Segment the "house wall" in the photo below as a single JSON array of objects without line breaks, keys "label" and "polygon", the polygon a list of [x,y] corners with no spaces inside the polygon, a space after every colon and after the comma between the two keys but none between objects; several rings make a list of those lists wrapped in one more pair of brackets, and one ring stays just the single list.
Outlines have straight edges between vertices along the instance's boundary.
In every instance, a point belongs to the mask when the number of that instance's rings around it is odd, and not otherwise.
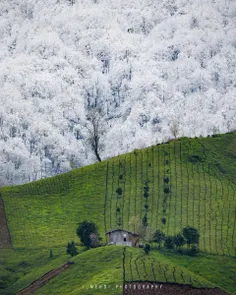
[{"label": "house wall", "polygon": [[[117,231],[109,233],[109,243],[114,243],[117,245],[136,246],[135,245],[138,239],[138,237],[131,234],[132,233],[128,233],[125,231],[119,230],[121,231]],[[126,236],[126,241],[124,241],[124,239]]]}]

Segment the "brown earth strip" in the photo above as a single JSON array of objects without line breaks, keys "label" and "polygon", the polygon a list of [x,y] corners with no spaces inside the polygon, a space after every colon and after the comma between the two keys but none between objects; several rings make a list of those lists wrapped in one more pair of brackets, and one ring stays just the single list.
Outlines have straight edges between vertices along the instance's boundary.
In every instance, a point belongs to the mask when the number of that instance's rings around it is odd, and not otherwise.
[{"label": "brown earth strip", "polygon": [[36,280],[33,282],[27,287],[20,291],[15,294],[17,295],[31,295],[33,294],[39,289],[43,286],[50,280],[58,275],[62,272],[69,268],[75,262],[68,262],[58,268],[55,269],[50,271],[37,280]]},{"label": "brown earth strip", "polygon": [[0,198],[0,248],[11,248],[11,239],[8,227],[7,222],[5,211],[4,203],[1,197]]},{"label": "brown earth strip", "polygon": [[124,289],[123,295],[183,295],[181,294],[188,295],[226,295],[228,294],[224,292],[217,288],[193,288],[193,287],[189,285],[177,284],[157,283],[141,282],[136,282],[134,283],[126,283],[125,282],[123,291]]}]

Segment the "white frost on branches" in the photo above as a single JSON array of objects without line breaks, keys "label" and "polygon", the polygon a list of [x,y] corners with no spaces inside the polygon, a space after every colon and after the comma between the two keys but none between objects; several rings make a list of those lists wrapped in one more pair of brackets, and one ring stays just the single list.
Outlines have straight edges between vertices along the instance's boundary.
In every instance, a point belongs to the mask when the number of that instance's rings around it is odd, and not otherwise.
[{"label": "white frost on branches", "polygon": [[40,0],[1,0],[0,9],[0,185],[14,184],[32,181],[94,162],[96,158],[88,138],[87,120],[88,114],[99,109],[103,111],[103,123],[106,129],[100,136],[103,148],[99,154],[102,159],[165,141],[176,136],[206,136],[218,132],[227,132],[236,129],[236,4],[231,0],[187,0],[132,0],[128,1],[106,0],[56,0],[52,1]]}]

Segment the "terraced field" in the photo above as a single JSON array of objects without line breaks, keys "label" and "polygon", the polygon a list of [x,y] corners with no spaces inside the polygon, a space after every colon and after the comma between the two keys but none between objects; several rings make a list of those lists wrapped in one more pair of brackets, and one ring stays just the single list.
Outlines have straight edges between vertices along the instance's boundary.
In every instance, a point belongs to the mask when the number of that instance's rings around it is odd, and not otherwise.
[{"label": "terraced field", "polygon": [[[136,230],[135,226],[130,226],[130,217],[137,216],[141,219],[146,215],[150,229],[160,229],[168,235],[176,234],[184,227],[188,225],[196,227],[200,233],[200,247],[203,252],[208,253],[233,256],[235,254],[236,236],[235,226],[236,222],[235,204],[236,200],[236,186],[232,179],[228,176],[224,166],[219,162],[213,162],[211,153],[203,140],[186,140],[174,142],[138,151],[107,161],[107,180],[105,204],[105,231],[119,227],[134,231]],[[144,185],[148,186],[148,198],[144,197]],[[122,197],[115,192],[119,186],[122,190]],[[144,207],[148,203],[148,210]],[[165,223],[161,222],[165,219]]]},{"label": "terraced field", "polygon": [[[200,267],[195,261],[180,255],[152,250],[150,256],[143,256],[143,249],[126,249],[125,256],[122,247],[120,259],[124,262],[118,282],[148,281],[157,282],[189,284],[196,287],[211,287],[218,286],[235,295],[236,286],[232,278],[236,264],[235,260],[236,248],[236,133],[231,133],[210,138],[196,138],[192,139],[184,138],[123,155],[89,166],[74,170],[68,173],[21,186],[1,188],[0,192],[4,205],[11,242],[7,247],[13,247],[13,251],[44,251],[64,249],[69,240],[75,240],[78,245],[80,241],[76,235],[76,230],[78,223],[86,219],[92,220],[97,224],[105,245],[106,242],[105,232],[119,227],[127,230],[134,231],[138,230],[138,224],[130,221],[146,219],[148,231],[161,230],[167,235],[177,234],[187,225],[196,227],[200,234],[200,245],[201,254],[198,258]],[[1,293],[1,280],[0,283],[0,294],[11,294],[11,290],[20,291],[13,285],[16,278],[13,270],[10,274],[3,254],[1,258],[5,268],[0,271],[8,273],[12,280],[9,284],[5,276],[2,283],[4,293]],[[37,294],[51,294],[45,285]],[[109,283],[110,278],[100,277],[96,282]],[[60,285],[61,290],[67,294],[75,292]],[[30,279],[22,281],[20,288],[30,284]],[[49,284],[59,284],[58,279],[53,279]],[[32,266],[31,278],[37,279]],[[90,294],[88,290],[80,290],[80,294]],[[44,269],[50,271],[50,262]],[[170,255],[168,263],[163,257]],[[224,270],[227,261],[229,268]],[[0,220],[4,220],[2,211]],[[17,280],[21,281],[21,272]],[[67,276],[72,275],[68,269]],[[14,286],[8,290],[10,283]],[[207,264],[214,266],[210,269]],[[104,268],[104,273],[109,270]],[[223,276],[225,281],[220,281]],[[14,266],[19,265],[12,262]]]}]

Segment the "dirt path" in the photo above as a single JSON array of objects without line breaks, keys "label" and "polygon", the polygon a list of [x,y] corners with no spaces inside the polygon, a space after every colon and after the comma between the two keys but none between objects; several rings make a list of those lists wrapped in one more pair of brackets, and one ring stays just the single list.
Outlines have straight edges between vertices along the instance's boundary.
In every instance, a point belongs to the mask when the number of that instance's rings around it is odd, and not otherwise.
[{"label": "dirt path", "polygon": [[217,288],[194,288],[189,285],[175,284],[153,283],[141,282],[138,282],[134,283],[128,283],[124,284],[124,290],[123,294],[126,295],[183,295],[181,294],[188,295],[226,295],[228,294],[224,292]]},{"label": "dirt path", "polygon": [[15,294],[18,295],[30,295],[34,294],[37,290],[43,286],[50,280],[58,275],[62,272],[64,271],[73,264],[75,263],[73,262],[67,262],[67,263],[63,265],[56,269],[50,271],[37,280],[33,282],[27,287]]},{"label": "dirt path", "polygon": [[5,213],[4,203],[0,195],[0,248],[11,248],[11,239],[10,234],[8,228],[7,221]]}]

